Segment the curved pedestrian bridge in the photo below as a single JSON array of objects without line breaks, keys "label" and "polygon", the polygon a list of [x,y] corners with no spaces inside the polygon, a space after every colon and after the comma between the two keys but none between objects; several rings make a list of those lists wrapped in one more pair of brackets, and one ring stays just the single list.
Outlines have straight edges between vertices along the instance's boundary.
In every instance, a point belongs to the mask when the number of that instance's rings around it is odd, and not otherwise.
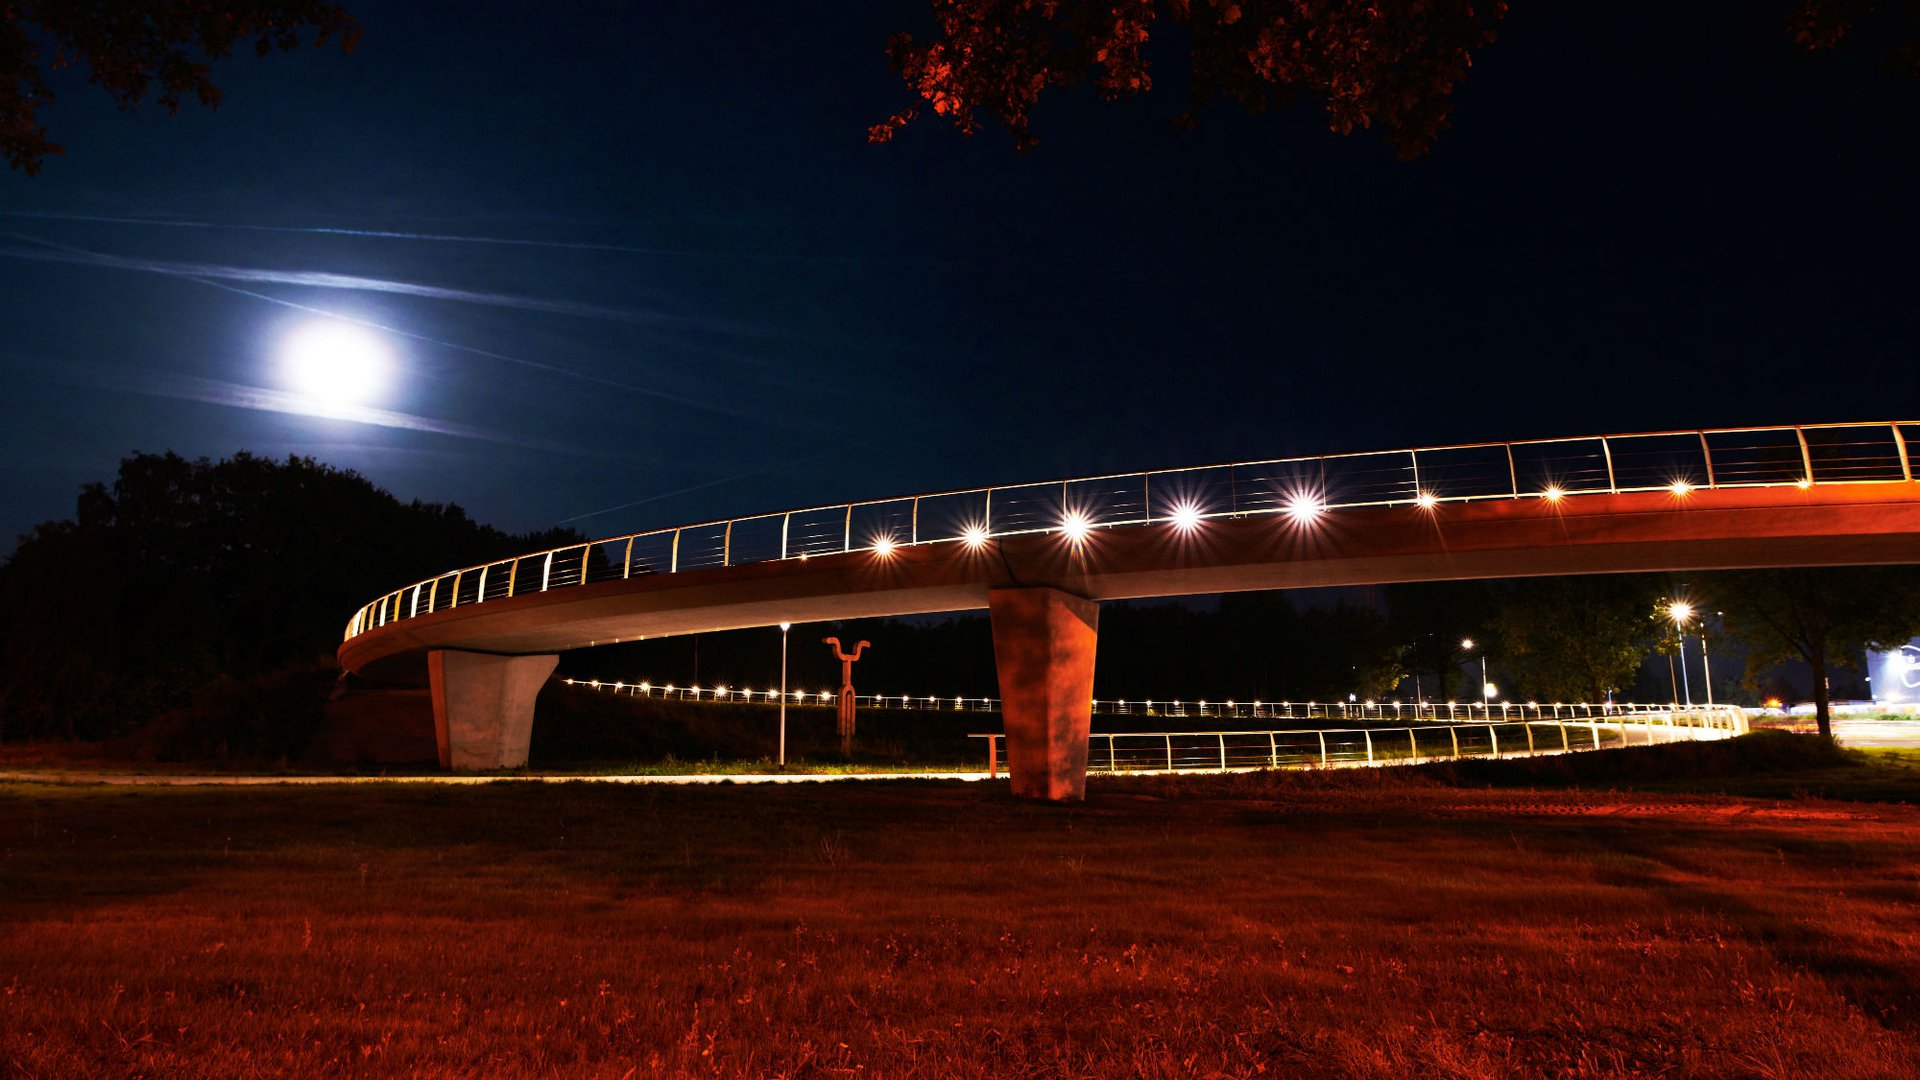
[{"label": "curved pedestrian bridge", "polygon": [[986,608],[990,610],[1007,734],[1007,760],[1017,794],[1076,799],[1083,790],[1099,601],[1199,593],[1507,576],[1912,562],[1920,552],[1920,495],[1909,447],[1920,435],[1920,421],[1627,434],[1293,458],[957,491],[810,508],[619,536],[451,571],[389,592],[352,616],[339,655],[345,668],[382,679],[429,676],[445,765],[494,768],[524,763],[534,697],[563,650],[647,637],[799,622]]}]

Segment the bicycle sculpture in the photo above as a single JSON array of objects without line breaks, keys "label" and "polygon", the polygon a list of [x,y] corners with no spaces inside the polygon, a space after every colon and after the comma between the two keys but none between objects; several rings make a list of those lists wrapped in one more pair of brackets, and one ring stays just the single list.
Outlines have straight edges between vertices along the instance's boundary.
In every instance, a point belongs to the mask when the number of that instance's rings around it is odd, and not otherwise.
[{"label": "bicycle sculpture", "polygon": [[851,676],[852,665],[859,659],[864,649],[870,647],[870,642],[863,640],[854,645],[851,655],[844,651],[838,637],[826,637],[822,641],[831,646],[837,659],[842,662],[842,685],[839,692],[837,714],[842,756],[850,756],[855,726],[856,698]]}]

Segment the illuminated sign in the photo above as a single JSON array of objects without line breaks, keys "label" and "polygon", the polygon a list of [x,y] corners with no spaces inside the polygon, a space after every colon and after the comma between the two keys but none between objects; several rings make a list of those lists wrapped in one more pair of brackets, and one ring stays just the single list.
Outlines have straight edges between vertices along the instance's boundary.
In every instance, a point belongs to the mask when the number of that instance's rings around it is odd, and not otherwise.
[{"label": "illuminated sign", "polygon": [[1877,701],[1890,704],[1920,704],[1920,638],[1898,648],[1885,652],[1871,652],[1867,653],[1873,697]]}]

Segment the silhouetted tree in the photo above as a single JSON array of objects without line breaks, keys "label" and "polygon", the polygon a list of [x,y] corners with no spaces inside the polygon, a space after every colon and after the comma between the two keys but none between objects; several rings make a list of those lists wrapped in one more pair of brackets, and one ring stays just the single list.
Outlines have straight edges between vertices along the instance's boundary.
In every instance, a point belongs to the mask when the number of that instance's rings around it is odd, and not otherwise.
[{"label": "silhouetted tree", "polygon": [[318,46],[334,38],[349,52],[360,37],[360,26],[340,5],[322,0],[11,0],[0,4],[0,149],[13,169],[36,175],[47,156],[64,152],[40,124],[37,111],[55,97],[46,79],[48,71],[84,66],[90,82],[106,90],[123,109],[137,106],[150,96],[172,114],[189,97],[208,107],[218,107],[223,92],[212,80],[211,62],[229,55],[238,47],[250,47],[258,55],[294,49],[311,31]]},{"label": "silhouetted tree", "polygon": [[178,704],[219,676],[243,678],[290,663],[330,658],[354,609],[387,589],[452,568],[575,541],[571,530],[516,536],[473,523],[458,506],[401,502],[357,475],[298,457],[276,462],[242,453],[217,463],[172,455],[138,455],[124,460],[113,486],[90,484],[81,491],[74,520],[39,524],[0,567],[0,722],[10,731],[85,737],[109,734]]},{"label": "silhouetted tree", "polygon": [[[1374,127],[1404,160],[1424,154],[1449,123],[1452,91],[1468,76],[1474,52],[1491,44],[1508,6],[1499,0],[1222,0],[931,0],[938,35],[924,42],[902,32],[888,41],[887,55],[919,102],[869,129],[869,141],[885,142],[926,108],[969,136],[979,130],[981,113],[1007,127],[1020,151],[1035,145],[1030,114],[1045,90],[1091,81],[1106,100],[1147,92],[1155,83],[1147,50],[1159,24],[1176,23],[1186,32],[1179,48],[1190,60],[1190,105],[1180,118],[1186,125],[1214,98],[1232,98],[1253,113],[1307,99],[1321,106],[1334,133]],[[1807,49],[1830,48],[1881,5],[1877,0],[1804,0],[1787,29]],[[1920,50],[1907,40],[1890,57],[1893,67],[1920,76]],[[1906,0],[1909,12],[1920,12],[1920,0]]]},{"label": "silhouetted tree", "polygon": [[1715,575],[1706,584],[1723,614],[1728,633],[1748,645],[1748,675],[1750,682],[1782,661],[1797,658],[1809,664],[1819,735],[1831,738],[1829,666],[1851,666],[1850,660],[1865,648],[1895,648],[1920,634],[1920,566],[1793,569],[1739,572]]},{"label": "silhouetted tree", "polygon": [[1516,679],[1527,697],[1544,701],[1602,701],[1610,691],[1630,683],[1650,649],[1655,630],[1642,616],[1659,587],[1655,580],[1635,575],[1599,575],[1519,579],[1500,591],[1491,624],[1498,660]]},{"label": "silhouetted tree", "polygon": [[1490,584],[1479,581],[1407,583],[1390,585],[1384,590],[1393,634],[1404,646],[1405,663],[1410,672],[1431,679],[1432,691],[1425,695],[1431,700],[1450,700],[1454,695],[1453,684],[1467,655],[1462,646],[1463,640],[1487,635],[1493,613],[1493,595]]}]

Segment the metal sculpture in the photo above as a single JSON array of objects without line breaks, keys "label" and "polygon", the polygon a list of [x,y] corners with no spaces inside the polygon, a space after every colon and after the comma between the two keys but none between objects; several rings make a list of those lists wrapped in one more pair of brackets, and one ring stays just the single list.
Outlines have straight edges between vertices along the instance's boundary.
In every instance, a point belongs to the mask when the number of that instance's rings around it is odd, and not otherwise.
[{"label": "metal sculpture", "polygon": [[842,756],[850,756],[855,726],[856,698],[851,676],[852,665],[859,659],[864,649],[870,647],[870,642],[863,640],[857,643],[850,654],[844,651],[838,637],[827,637],[821,640],[833,648],[834,654],[842,665],[842,683],[838,698],[837,716]]}]

